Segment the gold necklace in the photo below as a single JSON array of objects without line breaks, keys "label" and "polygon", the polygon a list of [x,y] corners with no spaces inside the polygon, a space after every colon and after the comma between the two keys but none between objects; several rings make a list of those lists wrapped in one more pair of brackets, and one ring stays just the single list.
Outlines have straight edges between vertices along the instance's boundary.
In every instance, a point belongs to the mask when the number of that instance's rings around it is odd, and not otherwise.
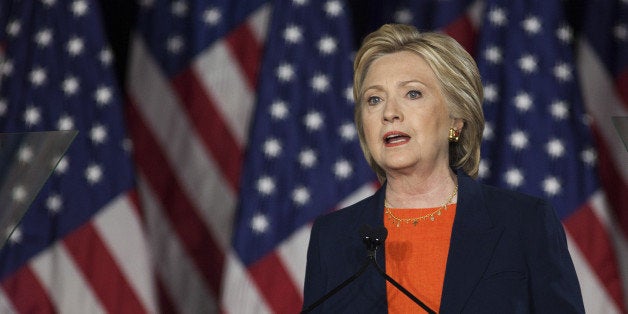
[{"label": "gold necklace", "polygon": [[456,184],[454,189],[452,193],[449,198],[443,205],[432,212],[425,215],[414,218],[400,218],[394,215],[389,209],[392,208],[385,198],[384,202],[385,208],[385,213],[392,219],[396,222],[396,226],[400,228],[401,221],[407,224],[412,223],[415,227],[419,221],[427,220],[429,218],[430,222],[435,220],[435,215],[441,215],[441,210],[447,210],[447,205],[451,203],[452,199],[457,195],[458,185]]}]

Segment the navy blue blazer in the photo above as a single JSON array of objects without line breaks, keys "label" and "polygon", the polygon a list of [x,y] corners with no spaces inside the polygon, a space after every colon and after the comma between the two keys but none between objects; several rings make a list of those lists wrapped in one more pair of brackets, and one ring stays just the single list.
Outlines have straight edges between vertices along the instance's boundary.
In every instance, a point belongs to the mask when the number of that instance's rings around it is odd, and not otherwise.
[{"label": "navy blue blazer", "polygon": [[[567,246],[564,230],[553,208],[542,199],[481,184],[461,172],[458,175],[459,190],[456,216],[454,221],[440,309],[433,309],[440,313],[584,313],[584,309],[579,284]],[[365,224],[375,227],[382,227],[385,184],[374,195],[346,208],[319,217],[313,225],[308,249],[304,295],[304,309],[357,271],[367,258],[365,247],[359,236],[359,229]],[[312,313],[387,313],[387,306],[385,281],[371,265],[363,275],[315,309]],[[385,269],[385,251],[382,245],[378,250],[376,258],[380,266]]]}]

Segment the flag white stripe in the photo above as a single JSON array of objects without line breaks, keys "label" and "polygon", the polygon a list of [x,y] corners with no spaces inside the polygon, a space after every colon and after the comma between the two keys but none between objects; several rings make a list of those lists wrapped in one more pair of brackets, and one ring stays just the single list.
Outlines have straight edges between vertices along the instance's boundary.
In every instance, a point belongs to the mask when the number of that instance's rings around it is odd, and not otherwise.
[{"label": "flag white stripe", "polygon": [[129,284],[138,296],[143,307],[150,313],[157,313],[156,296],[154,289],[155,285],[153,278],[153,268],[149,259],[150,254],[141,222],[126,194],[121,194],[101,210],[95,218],[93,225],[119,267],[122,274],[126,277]]},{"label": "flag white stripe", "polygon": [[235,252],[230,250],[226,256],[226,265],[223,278],[223,286],[221,299],[221,303],[226,313],[233,311],[233,313],[252,313],[263,314],[271,312],[258,291],[254,282],[251,281],[247,271]]},{"label": "flag white stripe", "polygon": [[85,281],[84,277],[64,245],[61,242],[57,242],[30,261],[30,267],[35,275],[41,283],[58,312],[63,313],[105,313],[105,310],[92,289],[89,283]]},{"label": "flag white stripe", "polygon": [[[240,147],[244,147],[247,142],[248,130],[255,102],[255,91],[248,85],[246,75],[240,71],[238,60],[233,58],[225,40],[220,40],[210,47],[204,53],[200,54],[193,64],[194,71],[200,78],[204,88],[211,97],[218,110],[222,113],[223,118],[237,140]],[[248,20],[249,25],[260,47],[265,39],[269,13],[266,5],[255,12]]]},{"label": "flag white stripe", "polygon": [[596,275],[594,270],[590,268],[589,264],[568,232],[566,232],[570,254],[572,258],[579,280],[586,313],[619,313],[619,311],[610,297],[606,292],[605,288],[601,283]]},{"label": "flag white stripe", "polygon": [[628,166],[626,162],[628,159],[628,154],[612,122],[611,117],[616,116],[628,116],[628,111],[619,98],[617,94],[610,91],[615,91],[615,83],[608,75],[593,50],[586,41],[582,40],[579,45],[579,56],[578,65],[580,72],[581,84],[583,88],[583,95],[587,111],[595,117],[596,125],[605,139],[615,164],[620,172],[624,182],[628,182]]},{"label": "flag white stripe", "polygon": [[248,21],[250,27],[259,43],[264,43],[266,39],[268,31],[269,19],[271,12],[272,6],[267,3],[262,6],[257,10],[254,13]]},{"label": "flag white stripe", "polygon": [[307,224],[297,230],[285,241],[278,246],[277,251],[279,257],[286,270],[300,293],[303,295],[304,282],[305,278],[305,272],[307,257],[307,249],[309,242],[311,228],[311,224]]},{"label": "flag white stripe", "polygon": [[184,250],[177,235],[172,229],[169,219],[163,213],[163,209],[156,200],[154,194],[146,184],[145,178],[138,174],[138,185],[140,192],[141,202],[145,211],[145,223],[149,237],[149,244],[155,263],[155,267],[178,313],[218,313],[216,299],[206,284],[201,274]]},{"label": "flag white stripe", "polygon": [[0,288],[0,313],[8,314],[12,314],[17,313],[12,303],[5,293],[4,291],[5,290]]},{"label": "flag white stripe", "polygon": [[[229,246],[235,203],[235,192],[230,189],[221,178],[219,169],[213,161],[207,154],[202,142],[190,125],[188,118],[181,110],[180,106],[167,81],[163,79],[161,72],[146,49],[141,37],[137,36],[134,40],[132,49],[133,53],[130,74],[130,93],[137,103],[138,108],[152,131],[161,143],[161,147],[179,180],[219,246],[223,249]],[[154,107],[159,103],[159,109]]]},{"label": "flag white stripe", "polygon": [[254,104],[254,92],[247,83],[244,77],[245,74],[241,72],[236,59],[233,59],[225,41],[221,40],[200,56],[193,64],[193,68],[197,75],[200,79],[207,94],[211,97],[216,108],[221,114],[231,132],[237,141],[238,146],[242,148],[245,145],[250,119]]}]

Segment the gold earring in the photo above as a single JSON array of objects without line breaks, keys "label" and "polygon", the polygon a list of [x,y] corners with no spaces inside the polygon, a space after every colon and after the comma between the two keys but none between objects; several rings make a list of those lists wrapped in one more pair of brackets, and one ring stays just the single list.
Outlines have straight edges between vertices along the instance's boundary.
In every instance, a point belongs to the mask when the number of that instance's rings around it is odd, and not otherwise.
[{"label": "gold earring", "polygon": [[455,143],[459,141],[460,131],[455,129],[453,127],[449,129],[449,138],[448,136],[449,142]]}]

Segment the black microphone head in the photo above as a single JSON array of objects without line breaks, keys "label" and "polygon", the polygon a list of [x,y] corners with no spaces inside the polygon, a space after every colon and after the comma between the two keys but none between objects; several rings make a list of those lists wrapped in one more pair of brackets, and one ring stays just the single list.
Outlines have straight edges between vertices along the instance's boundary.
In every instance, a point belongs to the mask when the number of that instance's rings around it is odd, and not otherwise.
[{"label": "black microphone head", "polygon": [[384,242],[387,236],[387,229],[384,227],[376,228],[372,228],[368,225],[363,225],[360,229],[360,236],[368,251],[373,253],[377,248],[380,245]]}]

